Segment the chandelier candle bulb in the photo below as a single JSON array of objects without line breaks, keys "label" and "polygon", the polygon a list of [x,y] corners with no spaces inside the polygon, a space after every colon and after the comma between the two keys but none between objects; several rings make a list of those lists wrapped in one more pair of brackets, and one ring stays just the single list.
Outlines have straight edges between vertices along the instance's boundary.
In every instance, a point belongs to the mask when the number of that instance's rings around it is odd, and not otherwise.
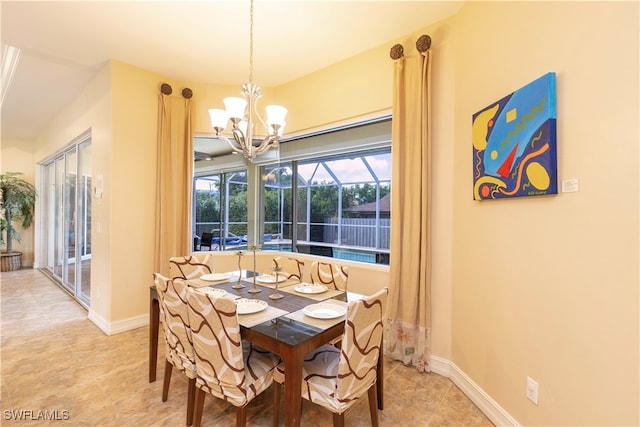
[{"label": "chandelier candle bulb", "polygon": [[226,128],[228,120],[228,116],[226,111],[221,109],[208,109],[212,126],[216,132],[222,132]]},{"label": "chandelier candle bulb", "polygon": [[268,125],[274,129],[284,126],[285,120],[286,115],[288,111],[285,107],[277,105],[269,105],[265,107],[267,115],[267,121]]},{"label": "chandelier candle bulb", "polygon": [[245,115],[245,110],[247,105],[247,101],[241,98],[235,97],[228,97],[223,99],[228,116],[232,119],[243,119]]}]

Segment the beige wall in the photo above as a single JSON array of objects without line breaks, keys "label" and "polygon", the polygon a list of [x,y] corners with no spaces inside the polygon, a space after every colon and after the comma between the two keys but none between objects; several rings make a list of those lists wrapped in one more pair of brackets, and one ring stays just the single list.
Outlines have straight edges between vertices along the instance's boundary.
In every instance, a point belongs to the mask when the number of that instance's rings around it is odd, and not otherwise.
[{"label": "beige wall", "polygon": [[[111,146],[111,68],[108,63],[95,76],[76,99],[66,106],[38,137],[34,147],[34,161],[41,162],[63,149],[87,131],[91,131],[92,145],[92,176],[103,175],[105,186],[102,199],[92,199],[92,237],[91,310],[106,321],[110,321],[112,284],[111,279],[111,239],[110,233],[111,227],[110,204],[112,199],[111,184],[112,151]],[[36,231],[36,264],[41,263],[39,254],[40,246],[39,235]],[[98,224],[102,226],[101,230],[96,229]]]},{"label": "beige wall", "polygon": [[388,55],[389,46],[381,46],[279,87],[275,91],[278,102],[285,104],[289,110],[287,117],[287,133],[298,134],[307,131],[339,124],[352,122],[356,119],[364,118],[390,112],[392,95],[392,65]]},{"label": "beige wall", "polygon": [[[24,179],[35,185],[35,168],[33,152],[33,141],[25,140],[4,140],[1,142],[2,150],[2,156],[0,157],[1,173],[12,172],[21,172]],[[22,267],[29,267],[33,265],[34,259],[34,226],[27,229],[22,229],[18,223],[13,223],[20,235],[20,243],[14,239],[13,246],[14,251],[22,252]],[[3,250],[7,249],[3,246]],[[35,202],[38,203],[38,198]]]},{"label": "beige wall", "polygon": [[[156,148],[158,97],[160,84],[164,81],[161,76],[114,60],[111,65],[112,73],[112,138],[111,147],[113,159],[110,181],[112,199],[110,205],[110,247],[111,295],[110,321],[121,321],[143,315],[148,309],[148,286],[152,278],[154,260],[156,175]],[[167,81],[179,95],[179,90],[173,82]]]},{"label": "beige wall", "polygon": [[[263,93],[259,108],[272,103],[279,103],[287,106],[286,131],[287,136],[303,133],[313,129],[324,128],[334,125],[352,122],[356,119],[368,118],[390,113],[392,90],[392,64],[388,55],[389,47],[385,45],[368,51],[342,62],[276,88],[262,87]],[[194,132],[198,135],[209,135],[213,134],[208,113],[209,108],[224,108],[222,100],[228,96],[239,96],[240,86],[209,85],[198,83],[184,83],[178,88],[174,87],[174,93],[185,86],[194,90]]]},{"label": "beige wall", "polygon": [[[453,204],[452,361],[522,425],[639,425],[639,257],[638,97],[639,3],[585,2],[472,2],[464,6],[452,23],[455,45],[455,128],[450,140],[455,146],[453,162]],[[472,201],[471,114],[549,71],[557,72],[557,135],[559,180],[578,177],[581,191],[553,196],[477,202]],[[525,398],[525,382],[528,375],[539,383],[540,391],[538,407]]]}]

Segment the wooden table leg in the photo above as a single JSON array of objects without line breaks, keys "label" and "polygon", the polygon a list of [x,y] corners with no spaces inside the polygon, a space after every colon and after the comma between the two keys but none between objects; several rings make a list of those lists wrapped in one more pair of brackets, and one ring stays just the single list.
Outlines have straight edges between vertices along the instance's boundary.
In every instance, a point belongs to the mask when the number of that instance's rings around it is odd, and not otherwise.
[{"label": "wooden table leg", "polygon": [[284,355],[281,355],[283,359],[285,366],[285,427],[299,427],[301,422],[302,396],[301,397],[302,375],[302,366],[304,362],[305,351],[293,348]]},{"label": "wooden table leg", "polygon": [[[150,300],[149,342],[149,382],[154,382],[156,379],[157,357],[158,349],[159,321],[160,313],[159,300],[151,295]],[[152,294],[155,290],[154,288],[151,292]]]}]

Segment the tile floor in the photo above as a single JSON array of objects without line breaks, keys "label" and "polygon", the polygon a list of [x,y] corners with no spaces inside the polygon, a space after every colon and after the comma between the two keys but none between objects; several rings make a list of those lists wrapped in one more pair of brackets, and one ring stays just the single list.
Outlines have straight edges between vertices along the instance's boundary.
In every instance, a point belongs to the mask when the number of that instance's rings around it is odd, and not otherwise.
[{"label": "tile floor", "polygon": [[[146,327],[111,336],[104,335],[87,317],[87,311],[36,269],[2,273],[0,277],[1,321],[1,340],[0,425],[5,426],[179,426],[185,425],[186,380],[174,370],[168,402],[160,402],[163,373],[159,368],[156,382],[148,383],[148,331]],[[385,361],[385,409],[379,413],[380,426],[492,426],[490,422],[468,398],[448,379],[435,374],[418,374],[415,369],[397,362]],[[235,424],[235,409],[229,404],[207,397],[203,418],[203,426],[226,426]],[[271,426],[272,393],[270,388],[248,406],[248,426]],[[330,412],[304,401],[302,426],[329,426],[333,424]],[[365,398],[345,415],[346,426],[370,426],[367,402]],[[158,366],[164,366],[162,346]],[[12,419],[12,415],[20,415],[27,420]],[[57,416],[57,421],[37,419]]]}]

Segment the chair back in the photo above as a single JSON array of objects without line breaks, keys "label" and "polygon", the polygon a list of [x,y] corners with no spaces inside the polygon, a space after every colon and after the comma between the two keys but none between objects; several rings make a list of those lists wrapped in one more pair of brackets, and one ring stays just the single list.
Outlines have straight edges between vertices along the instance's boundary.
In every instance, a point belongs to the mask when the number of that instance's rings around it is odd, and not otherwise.
[{"label": "chair back", "polygon": [[177,278],[186,280],[197,278],[205,274],[213,273],[213,255],[209,253],[201,253],[187,256],[173,257],[169,258],[169,271],[172,280]]},{"label": "chair back", "polygon": [[280,256],[273,257],[273,267],[281,267],[282,270],[280,274],[282,274],[288,279],[295,279],[301,282],[304,266],[304,262],[298,259]]},{"label": "chair back", "polygon": [[209,232],[203,232],[202,235],[200,243],[200,249],[204,246],[208,247],[211,250],[213,243],[214,234]]},{"label": "chair back", "polygon": [[328,263],[317,261],[313,261],[311,268],[311,282],[315,284],[321,284],[333,289],[347,291],[348,273],[348,266],[344,266]]},{"label": "chair back", "polygon": [[236,406],[243,406],[268,387],[273,379],[272,371],[278,362],[277,357],[268,352],[252,347],[249,342],[241,340],[240,330],[235,303],[230,297],[218,297],[189,289],[188,304],[197,371],[196,380],[197,387]]},{"label": "chair back", "polygon": [[382,355],[383,318],[386,308],[386,303],[388,292],[388,288],[384,288],[372,295],[361,300],[350,302],[348,306],[344,333],[342,339],[340,359],[338,369],[335,398],[342,402],[357,398],[364,393],[375,383],[377,376],[377,368],[378,358]]},{"label": "chair back", "polygon": [[175,367],[186,374],[190,378],[195,378],[195,357],[193,347],[188,313],[187,300],[188,287],[184,281],[180,279],[172,280],[158,273],[154,273],[154,280],[161,309],[161,316],[166,347],[166,358]]}]

